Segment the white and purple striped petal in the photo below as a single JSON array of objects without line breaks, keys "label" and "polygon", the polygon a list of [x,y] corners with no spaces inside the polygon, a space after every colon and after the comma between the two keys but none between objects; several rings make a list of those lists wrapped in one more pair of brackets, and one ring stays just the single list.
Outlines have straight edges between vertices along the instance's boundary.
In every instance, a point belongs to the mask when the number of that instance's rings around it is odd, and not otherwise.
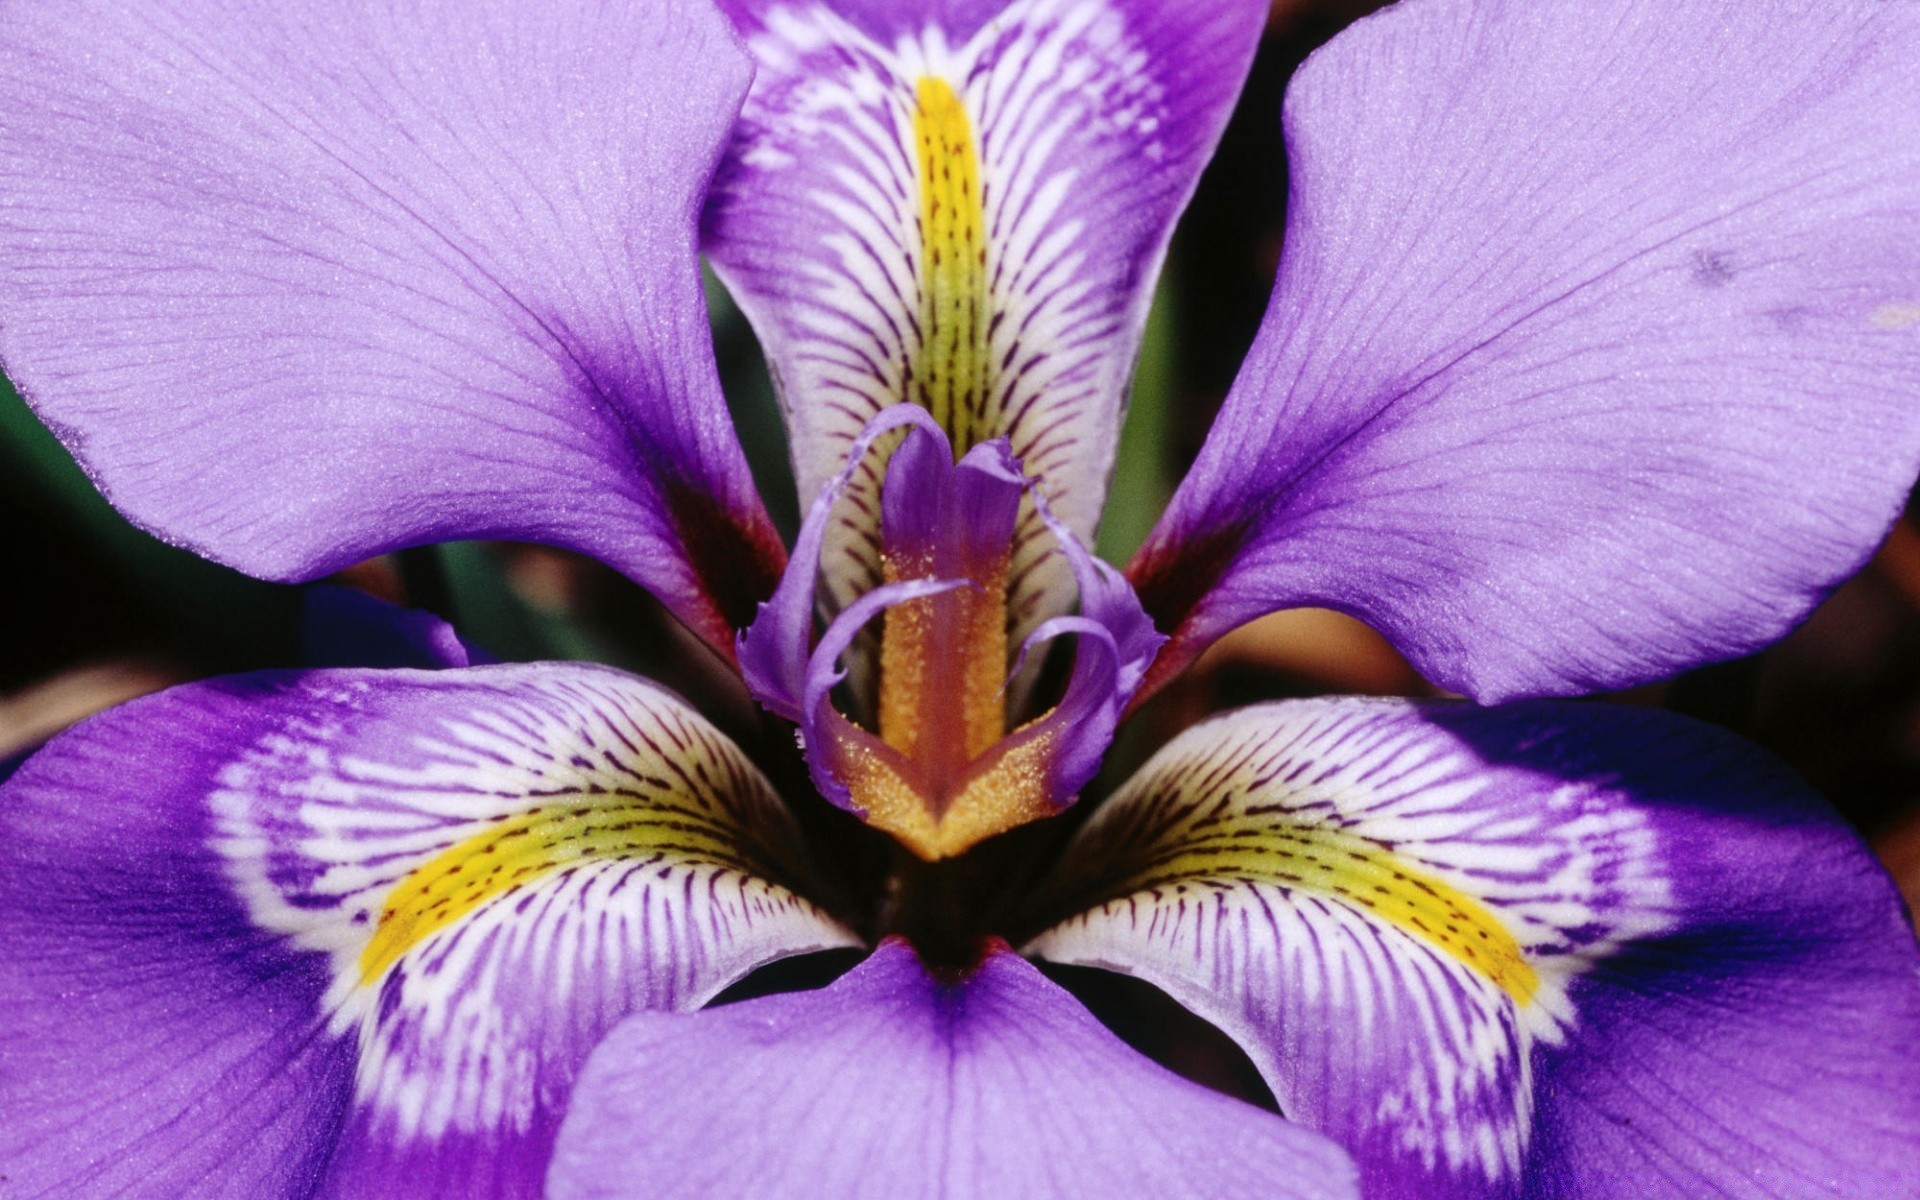
[{"label": "white and purple striped petal", "polygon": [[1245,710],[1188,731],[1138,774],[1077,836],[1049,904],[1092,906],[1041,934],[1030,949],[1050,959],[1114,968],[1150,980],[1233,1036],[1255,1060],[1287,1115],[1332,1136],[1357,1156],[1369,1198],[1851,1197],[1913,1194],[1920,1175],[1920,953],[1891,884],[1839,818],[1782,767],[1731,736],[1659,712],[1543,703],[1498,710],[1391,702],[1303,701]]},{"label": "white and purple striped petal", "polygon": [[1065,992],[1000,944],[968,971],[930,970],[904,941],[889,941],[861,966],[824,991],[760,999],[698,1014],[637,1016],[616,1029],[586,1067],[556,1150],[548,1194],[555,1200],[776,1200],[812,1196],[851,1200],[1109,1197],[1176,1200],[1358,1200],[1352,1165],[1331,1143],[1283,1120],[1174,1076],[1126,1047]]},{"label": "white and purple striped petal", "polygon": [[0,1163],[21,1195],[537,1197],[555,1131],[577,1070],[605,1031],[635,1010],[694,1008],[755,965],[789,954],[852,943],[851,935],[793,891],[795,832],[766,782],[714,728],[656,687],[601,667],[544,665],[421,672],[334,671],[239,677],[179,688],[101,715],[51,743],[0,790]]},{"label": "white and purple striped petal", "polygon": [[0,361],[22,393],[126,515],[167,539],[259,575],[306,580],[398,546],[479,536],[546,542],[595,554],[647,586],[723,653],[779,571],[783,552],[756,496],[717,384],[696,260],[697,209],[751,76],[726,20],[702,2],[451,0],[11,0],[0,14]]},{"label": "white and purple striped petal", "polygon": [[1363,19],[1316,54],[1292,80],[1285,114],[1291,184],[1284,256],[1266,322],[1201,457],[1129,573],[1172,645],[1154,674],[1161,679],[1224,631],[1265,611],[1300,606],[1334,607],[1373,623],[1433,681],[1481,700],[1618,687],[1753,650],[1786,632],[1863,560],[1886,531],[1920,469],[1920,71],[1920,6],[1883,0],[1630,0],[1620,3],[1421,0]]},{"label": "white and purple striped petal", "polygon": [[[1217,139],[1248,63],[1266,5],[1249,0],[1178,6],[1138,0],[1014,0],[1010,3],[824,3],[817,0],[728,0],[760,70],[706,211],[706,248],[765,344],[784,405],[802,498],[812,497],[843,468],[850,447],[880,408],[907,401],[927,408],[960,452],[1003,436],[1068,529],[1090,542],[1103,501],[1147,304],[1171,229]],[[1070,602],[1072,582],[1029,502],[1015,553],[1010,635],[1015,643]],[[853,505],[827,534],[828,601],[836,611],[876,584],[882,575],[875,504]],[[877,462],[854,485],[869,498],[881,480]]]}]

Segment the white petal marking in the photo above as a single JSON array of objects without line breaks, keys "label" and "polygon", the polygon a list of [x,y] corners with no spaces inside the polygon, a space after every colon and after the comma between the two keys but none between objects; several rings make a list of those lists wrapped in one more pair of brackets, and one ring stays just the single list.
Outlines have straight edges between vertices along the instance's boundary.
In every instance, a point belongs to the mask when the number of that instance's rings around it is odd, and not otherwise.
[{"label": "white petal marking", "polygon": [[[1432,1168],[1510,1182],[1520,1170],[1532,1117],[1531,1047],[1561,1042],[1580,1019],[1567,994],[1570,981],[1621,945],[1671,926],[1671,891],[1648,820],[1593,781],[1530,783],[1516,804],[1513,772],[1504,775],[1401,703],[1340,701],[1263,706],[1214,720],[1179,737],[1098,812],[1074,841],[1060,888],[1092,906],[1040,935],[1028,949],[1053,960],[1108,967],[1150,979],[1242,1041],[1290,1114],[1350,1138],[1391,1142],[1401,1154]],[[1521,973],[1490,971],[1473,948],[1508,938],[1526,965]],[[1423,911],[1459,919],[1455,922],[1421,924]]]},{"label": "white petal marking", "polygon": [[[774,7],[748,42],[761,71],[743,114],[736,145],[752,176],[718,183],[721,212],[735,186],[757,218],[730,223],[715,261],[768,346],[788,415],[803,500],[841,469],[849,447],[877,410],[905,399],[923,403],[924,355],[933,337],[921,310],[928,281],[915,118],[920,80],[941,79],[959,96],[975,136],[987,257],[986,387],[965,415],[946,420],[958,451],[1003,434],[1067,527],[1091,541],[1112,464],[1133,356],[1161,247],[1146,247],[1144,260],[1091,258],[1080,208],[1089,197],[1138,188],[1138,162],[1164,159],[1165,97],[1142,47],[1113,6],[1081,0],[1018,0],[961,46],[934,26],[885,46],[819,3]],[[1071,604],[1073,582],[1029,505],[1023,513],[1012,576],[1010,643]],[[878,507],[854,494],[831,533],[824,562],[830,612],[877,585],[882,572],[869,524]],[[815,228],[818,252],[750,244],[749,237],[769,237],[777,213],[796,238]]]},{"label": "white petal marking", "polygon": [[[774,878],[791,878],[781,846],[792,844],[792,826],[764,779],[718,731],[666,694],[620,673],[582,667],[561,678],[541,668],[486,668],[493,680],[518,676],[414,737],[401,755],[378,757],[329,749],[354,744],[356,731],[340,720],[308,720],[265,740],[225,769],[210,804],[216,818],[215,844],[254,922],[332,960],[329,1031],[359,1039],[358,1094],[402,1140],[449,1132],[524,1131],[610,1025],[633,1010],[695,1007],[756,964],[785,953],[853,943],[849,934]],[[345,685],[326,707],[352,710],[380,694],[365,681]],[[515,863],[511,883],[479,883],[505,859]],[[413,922],[382,944],[382,922]]]}]

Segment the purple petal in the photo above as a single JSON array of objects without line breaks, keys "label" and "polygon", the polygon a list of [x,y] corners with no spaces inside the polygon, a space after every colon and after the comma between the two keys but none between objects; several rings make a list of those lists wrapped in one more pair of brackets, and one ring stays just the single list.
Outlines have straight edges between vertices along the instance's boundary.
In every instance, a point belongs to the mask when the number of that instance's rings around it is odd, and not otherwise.
[{"label": "purple petal", "polygon": [[20,0],[0,23],[0,358],[24,394],[125,514],[165,537],[259,575],[306,580],[400,545],[477,536],[547,542],[598,555],[649,587],[723,652],[779,572],[781,549],[755,494],[717,385],[695,258],[697,206],[750,78],[726,21],[700,4],[438,0],[404,5],[306,0],[238,6],[218,0]]},{"label": "purple petal", "polygon": [[710,725],[651,685],[603,668],[545,665],[420,672],[331,671],[239,677],[175,689],[103,714],[52,743],[0,789],[0,1164],[26,1194],[76,1194],[408,1197],[537,1196],[556,1127],[577,1070],[605,1031],[637,1009],[696,1007],[753,966],[788,954],[851,943],[850,935],[776,879],[796,879],[795,830],[765,781]]},{"label": "purple petal", "polygon": [[304,664],[317,667],[350,666],[356,667],[457,668],[496,662],[491,655],[467,645],[448,622],[429,612],[396,606],[353,588],[318,585],[304,592],[301,637]]},{"label": "purple petal", "polygon": [[1920,38],[1920,6],[1871,0],[1585,4],[1427,0],[1363,20],[1316,55],[1293,80],[1286,115],[1292,184],[1285,255],[1265,326],[1199,461],[1129,573],[1175,644],[1155,673],[1162,678],[1227,629],[1268,610],[1309,605],[1337,608],[1373,623],[1433,681],[1483,700],[1617,687],[1752,650],[1791,629],[1882,537],[1920,468]]},{"label": "purple petal", "polygon": [[[1151,0],[1038,0],[828,4],[730,0],[760,70],[706,214],[707,249],[766,346],[783,397],[802,497],[810,497],[843,468],[850,446],[880,408],[909,400],[932,412],[960,452],[1002,436],[1070,530],[1091,542],[1112,468],[1125,397],[1155,277],[1174,221],[1214,146],[1248,65],[1266,6],[1253,0],[1171,5]],[[1072,583],[1029,503],[1014,561],[1013,641],[1070,605]],[[826,552],[829,603],[837,610],[877,583],[883,571],[872,543],[877,472],[856,486],[867,523],[833,531]]]},{"label": "purple petal", "polygon": [[893,941],[825,991],[772,997],[696,1014],[636,1017],[618,1028],[588,1063],[557,1147],[548,1190],[553,1200],[612,1200],[629,1197],[943,1197],[949,1199],[1074,1196],[1289,1200],[1356,1197],[1351,1166],[1334,1147],[1281,1119],[1173,1076],[1123,1045],[1062,990],[1002,946],[962,977],[930,971],[904,942]]},{"label": "purple petal", "polygon": [[1777,763],[1728,735],[1659,712],[1543,703],[1500,710],[1387,702],[1305,701],[1245,710],[1181,736],[1096,815],[1074,842],[1051,903],[1092,903],[1033,943],[1036,954],[1140,975],[1218,1025],[1244,1046],[1290,1116],[1335,1138],[1357,1156],[1370,1200],[1514,1197],[1853,1197],[1913,1194],[1920,1177],[1920,953],[1890,882],[1838,817]]},{"label": "purple petal", "polygon": [[273,1200],[309,1196],[321,1178],[351,1094],[354,1065],[350,1046],[324,1037],[321,1004],[330,979],[324,961],[255,926],[227,883],[221,860],[208,849],[213,818],[200,801],[209,783],[195,752],[208,732],[182,723],[150,730],[126,719],[176,702],[164,698],[135,701],[58,739],[22,766],[0,792],[0,1162],[7,1191],[23,1197],[119,1196],[143,1199]]}]

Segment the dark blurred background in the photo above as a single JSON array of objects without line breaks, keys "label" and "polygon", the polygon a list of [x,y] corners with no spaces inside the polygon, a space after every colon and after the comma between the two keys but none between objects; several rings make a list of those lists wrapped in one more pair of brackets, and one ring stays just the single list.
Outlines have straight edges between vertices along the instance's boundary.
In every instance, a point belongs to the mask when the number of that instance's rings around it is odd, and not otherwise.
[{"label": "dark blurred background", "polygon": [[[168,684],[206,675],[300,663],[299,591],[249,579],[158,542],[121,521],[12,392],[0,385],[0,562],[5,563],[5,640],[0,649],[0,760],[9,760],[86,713]],[[1101,550],[1119,562],[1139,543],[1202,436],[1257,328],[1279,256],[1287,179],[1277,116],[1288,75],[1313,48],[1376,4],[1361,0],[1278,0],[1242,103],[1175,241],[1145,345]],[[1603,701],[1660,706],[1722,724],[1764,744],[1798,768],[1854,821],[1900,880],[1911,904],[1920,896],[1920,532],[1904,520],[1871,564],[1785,642],[1754,658],[1723,664]],[[603,568],[539,547],[467,544],[407,552],[345,571],[338,581],[451,616],[469,638],[507,659],[588,657],[643,670],[709,703],[738,704],[655,603]],[[1227,703],[1332,692],[1427,694],[1431,690],[1370,630],[1335,613],[1282,613],[1241,630],[1215,648],[1196,671],[1149,707],[1143,729],[1114,753],[1118,770],[1185,723]],[[750,330],[715,290],[715,336],[739,427],[777,519],[791,531],[797,512],[768,384]]]}]

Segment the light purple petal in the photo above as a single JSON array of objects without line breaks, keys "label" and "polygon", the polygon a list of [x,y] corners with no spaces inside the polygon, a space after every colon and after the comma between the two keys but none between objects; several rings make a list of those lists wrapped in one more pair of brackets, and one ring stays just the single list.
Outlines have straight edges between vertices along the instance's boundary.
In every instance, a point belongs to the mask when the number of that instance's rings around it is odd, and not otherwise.
[{"label": "light purple petal", "polygon": [[1855,1197],[1914,1194],[1920,1178],[1920,954],[1893,887],[1851,831],[1783,767],[1729,735],[1664,714],[1616,707],[1534,704],[1499,710],[1392,702],[1304,701],[1245,710],[1183,734],[1094,816],[1071,847],[1051,903],[1093,905],[1043,934],[1030,948],[1048,958],[1121,970],[1153,982],[1241,1042],[1290,1116],[1335,1138],[1357,1156],[1369,1200],[1523,1197]]},{"label": "light purple petal", "polygon": [[754,965],[853,939],[777,879],[797,879],[795,831],[764,779],[708,724],[653,686],[604,668],[542,665],[420,672],[329,671],[238,677],[180,688],[110,711],[54,741],[0,789],[0,1164],[22,1195],[407,1197],[537,1196],[558,1121],[577,1069],[604,1032],[636,1009],[696,1007]]},{"label": "light purple petal", "polygon": [[[849,447],[881,407],[911,400],[932,412],[960,453],[1002,435],[1070,530],[1091,542],[1112,468],[1126,394],[1155,277],[1174,221],[1214,146],[1247,68],[1267,5],[1251,0],[1172,5],[1151,0],[1014,0],[1010,3],[728,0],[760,69],[707,211],[708,252],[766,346],[787,417],[801,497],[812,497],[846,462]],[[1029,502],[1014,562],[1013,641],[1071,604],[1072,582]],[[825,559],[830,606],[840,608],[879,581],[873,472],[855,486],[867,524],[832,530]]]},{"label": "light purple petal", "polygon": [[1265,326],[1197,465],[1129,573],[1162,628],[1176,635],[1155,676],[1161,678],[1233,625],[1283,606],[1332,606],[1373,623],[1433,681],[1483,700],[1616,687],[1751,650],[1789,630],[1877,544],[1920,469],[1920,72],[1920,6],[1871,0],[1636,0],[1614,4],[1422,0],[1361,21],[1312,58],[1292,82],[1285,113],[1292,183],[1285,254]]},{"label": "light purple petal", "polygon": [[766,998],[697,1014],[636,1017],[615,1030],[587,1066],[556,1150],[548,1194],[555,1200],[616,1200],[620,1198],[891,1197],[993,1198],[1126,1197],[1287,1200],[1357,1198],[1350,1164],[1332,1145],[1276,1117],[1180,1079],[1127,1048],[1069,996],[1002,945],[964,977],[929,970],[904,942],[893,941],[825,991]]},{"label": "light purple petal", "polygon": [[726,21],[701,3],[318,0],[16,0],[0,23],[0,358],[23,393],[125,514],[164,537],[259,575],[304,580],[401,545],[479,536],[546,542],[596,554],[652,589],[724,654],[781,567],[781,549],[756,497],[717,385],[695,257],[697,206],[750,78]]}]

